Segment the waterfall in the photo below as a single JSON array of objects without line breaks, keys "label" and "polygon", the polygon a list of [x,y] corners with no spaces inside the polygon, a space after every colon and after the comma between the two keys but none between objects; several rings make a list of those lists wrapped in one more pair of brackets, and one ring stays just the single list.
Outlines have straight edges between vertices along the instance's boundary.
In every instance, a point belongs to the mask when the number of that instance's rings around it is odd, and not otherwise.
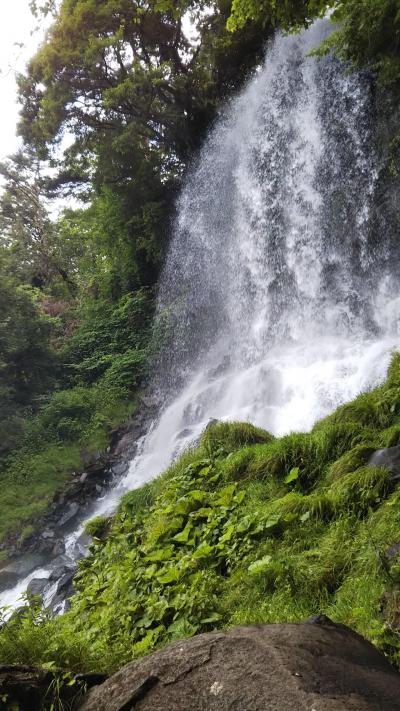
[{"label": "waterfall", "polygon": [[[327,31],[327,23],[319,20],[299,36],[277,36],[267,51],[265,62],[243,90],[223,109],[187,177],[177,205],[173,236],[160,287],[156,327],[169,334],[167,347],[156,377],[159,392],[167,394],[165,408],[143,441],[125,479],[99,503],[92,515],[112,512],[123,490],[136,487],[160,473],[178,453],[195,442],[210,420],[247,420],[278,435],[297,430],[308,430],[316,420],[384,379],[391,352],[399,346],[400,293],[396,281],[398,258],[390,231],[380,230],[375,197],[379,180],[379,157],[376,151],[369,77],[348,72],[332,56],[319,59],[308,56],[309,50],[319,45]],[[67,550],[71,550],[83,526],[67,540]]]}]

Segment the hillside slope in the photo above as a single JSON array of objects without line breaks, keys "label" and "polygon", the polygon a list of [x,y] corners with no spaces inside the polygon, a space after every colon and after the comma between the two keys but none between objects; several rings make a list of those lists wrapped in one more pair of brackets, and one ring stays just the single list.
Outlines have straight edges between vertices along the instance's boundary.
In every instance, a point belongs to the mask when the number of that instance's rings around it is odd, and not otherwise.
[{"label": "hillside slope", "polygon": [[398,664],[399,655],[400,493],[396,474],[383,467],[366,466],[375,450],[400,444],[400,354],[394,356],[384,385],[362,395],[316,424],[310,433],[294,433],[278,439],[247,423],[217,423],[207,428],[198,447],[188,451],[158,479],[126,495],[112,520],[95,520],[89,525],[93,540],[90,556],[80,564],[71,611],[53,620],[33,601],[3,626],[0,635],[0,662],[26,664],[53,664],[76,671],[110,671],[173,640],[238,624],[300,621],[319,612],[362,633]]}]

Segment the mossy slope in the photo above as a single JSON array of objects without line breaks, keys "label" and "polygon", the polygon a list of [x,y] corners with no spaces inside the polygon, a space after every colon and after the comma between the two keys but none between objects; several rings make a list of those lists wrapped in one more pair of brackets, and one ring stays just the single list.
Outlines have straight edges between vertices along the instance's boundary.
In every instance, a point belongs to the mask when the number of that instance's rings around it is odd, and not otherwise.
[{"label": "mossy slope", "polygon": [[52,621],[34,604],[3,627],[0,636],[0,663],[52,663],[75,670],[111,670],[174,639],[240,623],[297,621],[322,612],[365,635],[399,663],[398,607],[400,576],[400,513],[400,491],[388,470],[366,466],[374,449],[400,443],[400,354],[393,358],[386,383],[372,392],[364,394],[318,423],[309,434],[294,433],[278,439],[246,423],[216,424],[207,429],[198,448],[188,451],[155,481],[125,496],[113,521],[104,526],[98,521],[91,532],[103,531],[92,545],[90,556],[81,563],[71,611]]}]

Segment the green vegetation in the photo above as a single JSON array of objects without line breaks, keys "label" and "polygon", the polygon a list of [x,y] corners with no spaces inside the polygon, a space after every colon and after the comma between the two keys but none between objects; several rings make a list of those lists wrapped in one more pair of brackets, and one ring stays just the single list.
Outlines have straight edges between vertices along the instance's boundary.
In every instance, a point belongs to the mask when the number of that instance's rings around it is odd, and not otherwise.
[{"label": "green vegetation", "polygon": [[90,556],[80,563],[71,611],[53,620],[35,602],[4,625],[0,633],[0,662],[28,664],[53,664],[71,670],[112,670],[175,639],[236,624],[297,621],[322,612],[364,634],[400,666],[400,633],[396,614],[400,569],[399,534],[400,490],[388,469],[366,466],[371,454],[400,423],[400,355],[394,355],[386,384],[357,398],[315,425],[310,434],[291,434],[278,439],[246,423],[215,423],[206,430],[198,447],[188,451],[155,481],[125,495],[114,519],[94,519],[87,528],[93,539]]},{"label": "green vegetation", "polygon": [[268,25],[274,24],[290,31],[308,26],[316,17],[324,16],[328,8],[332,9],[331,20],[338,25],[320,48],[316,48],[318,54],[331,51],[345,61],[350,61],[354,67],[372,69],[383,82],[398,82],[400,78],[400,3],[396,0],[311,0],[280,2],[273,0],[233,0],[231,17],[228,22],[229,29],[234,32],[253,22],[262,22]]},{"label": "green vegetation", "polygon": [[[141,384],[146,379],[149,354],[149,335],[152,311],[152,294],[143,289],[119,299],[116,305],[103,303],[91,305],[86,313],[81,313],[82,322],[62,345],[57,354],[59,374],[54,376],[57,386],[52,393],[42,395],[35,412],[30,408],[20,408],[18,416],[4,412],[3,429],[11,434],[3,439],[4,444],[8,443],[8,451],[1,461],[0,528],[0,540],[7,540],[8,535],[20,532],[23,540],[23,529],[45,511],[55,493],[74,471],[79,471],[90,459],[91,453],[101,453],[106,450],[111,432],[135,411]],[[28,362],[32,357],[34,363],[35,351],[27,351],[26,327],[20,333]],[[31,332],[35,333],[35,320],[31,320]],[[14,320],[14,328],[20,327],[19,321]],[[39,361],[43,368],[45,361],[42,356]],[[23,299],[29,298],[22,292]]]}]

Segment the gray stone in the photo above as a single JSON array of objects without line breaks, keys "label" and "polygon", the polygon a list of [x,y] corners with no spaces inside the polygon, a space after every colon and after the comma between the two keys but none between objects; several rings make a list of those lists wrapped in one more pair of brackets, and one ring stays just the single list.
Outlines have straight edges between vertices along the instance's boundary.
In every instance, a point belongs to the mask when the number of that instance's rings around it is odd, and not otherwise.
[{"label": "gray stone", "polygon": [[47,529],[42,533],[42,538],[47,539],[51,539],[55,537],[55,533],[53,530]]},{"label": "gray stone", "polygon": [[51,573],[49,577],[49,581],[53,582],[60,579],[67,574],[71,573],[72,572],[72,568],[65,565],[61,565],[63,566],[56,567]]},{"label": "gray stone", "polygon": [[371,644],[347,628],[315,618],[314,622],[307,624],[260,625],[235,628],[226,632],[205,634],[175,643],[146,658],[130,663],[103,683],[89,692],[81,707],[81,711],[121,711],[131,709],[138,711],[381,711],[400,711],[400,676]]},{"label": "gray stone", "polygon": [[400,552],[400,542],[398,542],[393,544],[389,547],[387,549],[385,552],[386,557],[390,559],[396,557]]},{"label": "gray stone", "polygon": [[73,592],[72,582],[76,571],[69,571],[64,574],[60,579],[57,585],[56,594],[58,597],[61,593],[63,596],[67,596]]},{"label": "gray stone", "polygon": [[57,540],[52,550],[52,555],[57,557],[61,555],[65,552],[65,545],[61,540]]},{"label": "gray stone", "polygon": [[59,520],[57,525],[60,527],[64,526],[68,522],[75,517],[79,510],[79,506],[80,505],[75,502],[73,502],[68,505],[67,509],[63,515]]},{"label": "gray stone", "polygon": [[215,380],[226,374],[226,373],[230,367],[231,363],[230,357],[228,355],[223,357],[223,361],[215,368],[207,372],[207,376],[209,380]]},{"label": "gray stone", "polygon": [[159,398],[155,395],[154,394],[152,395],[148,395],[144,396],[141,398],[141,402],[144,406],[146,408],[151,409],[156,408],[160,406],[160,402]]},{"label": "gray stone", "polygon": [[17,572],[8,570],[2,570],[0,573],[0,591],[6,590],[13,587],[19,580],[19,576]]},{"label": "gray stone", "polygon": [[193,430],[190,428],[185,428],[182,430],[177,434],[175,439],[180,440],[180,439],[184,439],[188,437],[192,434]]},{"label": "gray stone", "polygon": [[400,475],[400,446],[396,446],[383,449],[377,450],[371,457],[368,463],[371,466],[375,466],[386,467],[396,476]]},{"label": "gray stone", "polygon": [[27,587],[27,592],[29,595],[40,596],[42,595],[45,589],[49,583],[49,578],[33,578],[29,583]]},{"label": "gray stone", "polygon": [[114,463],[112,467],[112,473],[117,476],[121,476],[127,472],[129,468],[129,462],[123,461],[122,462]]}]

